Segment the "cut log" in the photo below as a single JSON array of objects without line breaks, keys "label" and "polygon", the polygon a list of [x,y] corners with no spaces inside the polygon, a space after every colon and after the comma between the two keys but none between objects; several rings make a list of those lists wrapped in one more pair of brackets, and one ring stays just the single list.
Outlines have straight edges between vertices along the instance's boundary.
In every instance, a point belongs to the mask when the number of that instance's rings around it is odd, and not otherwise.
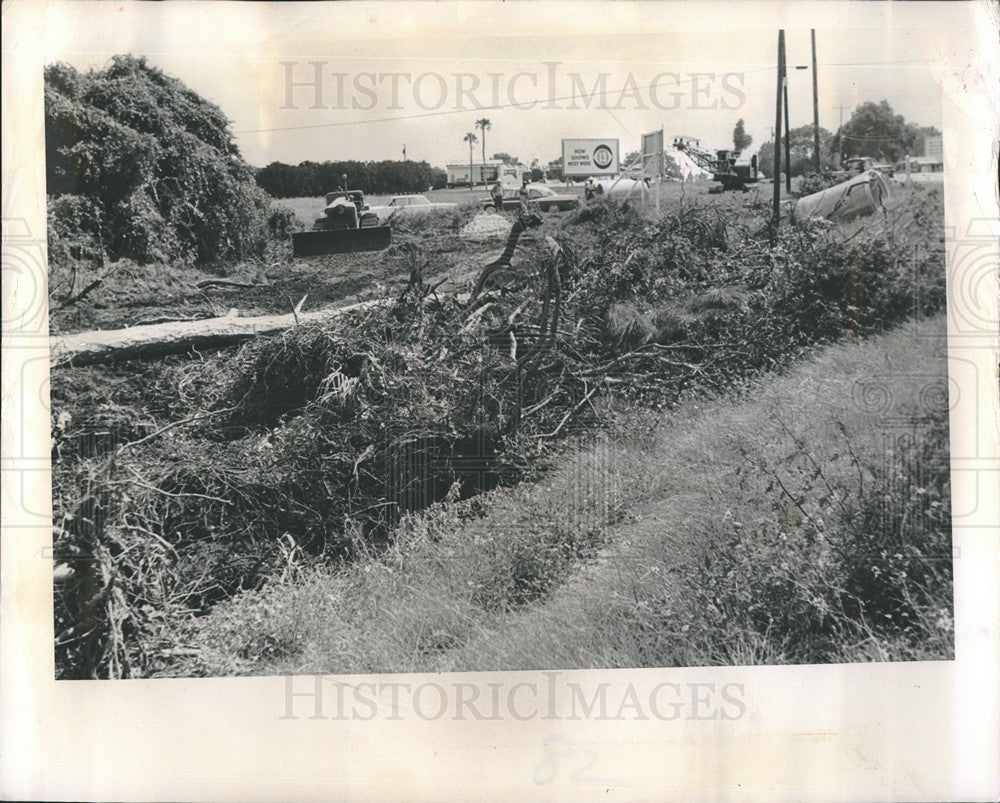
[{"label": "cut log", "polygon": [[240,343],[258,336],[279,332],[300,325],[328,322],[351,312],[391,304],[392,300],[378,299],[341,307],[331,307],[304,313],[266,316],[249,318],[219,317],[187,322],[174,322],[133,327],[125,329],[93,331],[50,336],[50,356],[54,367],[116,362],[139,358],[155,358],[169,354],[221,348]]}]

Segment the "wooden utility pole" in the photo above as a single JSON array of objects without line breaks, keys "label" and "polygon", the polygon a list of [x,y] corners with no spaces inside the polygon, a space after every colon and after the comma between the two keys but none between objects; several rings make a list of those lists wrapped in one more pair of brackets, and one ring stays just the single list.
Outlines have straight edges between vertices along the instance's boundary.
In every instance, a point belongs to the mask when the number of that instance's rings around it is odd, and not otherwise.
[{"label": "wooden utility pole", "polygon": [[784,119],[784,140],[785,162],[785,177],[786,193],[791,194],[790,155],[789,107],[788,104],[788,94],[787,75],[783,89]]},{"label": "wooden utility pole", "polygon": [[821,164],[819,126],[818,113],[818,84],[817,67],[816,34],[815,29],[811,29],[812,67],[813,107],[814,160],[814,171],[819,175],[822,171]]},{"label": "wooden utility pole", "polygon": [[771,245],[775,243],[780,222],[780,201],[781,189],[780,184],[781,162],[781,141],[783,89],[785,81],[785,64],[784,60],[785,50],[784,30],[780,29],[778,40],[778,55],[776,91],[776,113],[774,131],[773,188],[773,205],[770,238]]},{"label": "wooden utility pole", "polygon": [[844,147],[842,134],[843,120],[843,114],[845,109],[849,109],[851,106],[837,106],[839,107],[834,107],[840,111],[840,118],[837,136],[838,148],[837,161],[840,166],[843,167]]}]

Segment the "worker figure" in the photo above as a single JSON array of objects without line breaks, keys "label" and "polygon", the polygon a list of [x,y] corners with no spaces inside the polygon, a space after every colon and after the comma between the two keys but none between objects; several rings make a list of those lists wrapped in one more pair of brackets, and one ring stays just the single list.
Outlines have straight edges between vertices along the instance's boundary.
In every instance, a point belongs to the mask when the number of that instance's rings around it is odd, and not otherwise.
[{"label": "worker figure", "polygon": [[518,198],[520,205],[520,212],[522,215],[528,213],[529,192],[528,191],[528,178],[524,178],[521,186],[518,192]]},{"label": "worker figure", "polygon": [[586,180],[584,187],[585,193],[585,200],[589,201],[595,198],[597,185],[593,175]]},{"label": "worker figure", "polygon": [[498,178],[491,189],[491,195],[494,207],[497,212],[503,211],[503,194],[504,196],[503,187],[501,182]]}]

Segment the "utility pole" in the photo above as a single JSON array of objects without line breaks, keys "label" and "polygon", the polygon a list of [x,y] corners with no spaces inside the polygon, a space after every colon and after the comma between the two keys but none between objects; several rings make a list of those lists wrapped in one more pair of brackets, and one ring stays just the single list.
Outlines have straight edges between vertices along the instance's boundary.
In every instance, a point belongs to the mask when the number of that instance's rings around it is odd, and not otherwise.
[{"label": "utility pole", "polygon": [[407,161],[407,154],[405,142],[402,147],[402,151],[403,161]]},{"label": "utility pole", "polygon": [[780,205],[781,139],[783,91],[785,80],[785,47],[784,30],[780,29],[778,40],[778,55],[776,93],[776,113],[774,131],[773,188],[773,201],[770,240],[771,246],[775,244],[780,222]]},{"label": "utility pole", "polygon": [[790,157],[790,143],[789,120],[788,91],[787,75],[783,90],[784,116],[784,139],[785,161],[785,177],[786,191],[790,196],[791,192]]},{"label": "utility pole", "polygon": [[844,110],[850,108],[849,106],[838,106],[833,108],[840,110],[840,120],[838,128],[837,139],[840,153],[838,155],[838,159],[840,163],[843,167],[843,161],[842,161],[844,153],[842,136],[843,118],[843,114]]},{"label": "utility pole", "polygon": [[818,115],[818,84],[817,67],[816,34],[815,29],[811,29],[812,63],[813,107],[814,158],[814,170],[817,175],[822,172],[821,164],[819,126]]}]

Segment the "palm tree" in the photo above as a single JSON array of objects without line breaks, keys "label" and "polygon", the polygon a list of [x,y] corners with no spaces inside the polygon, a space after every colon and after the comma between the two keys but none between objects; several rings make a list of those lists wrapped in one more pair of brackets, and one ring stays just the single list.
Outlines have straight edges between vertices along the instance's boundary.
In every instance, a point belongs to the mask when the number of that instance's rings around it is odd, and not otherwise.
[{"label": "palm tree", "polygon": [[478,140],[478,138],[474,132],[468,132],[462,140],[469,143],[470,155],[470,172],[469,181],[470,191],[472,191],[474,183],[473,180],[473,146]]},{"label": "palm tree", "polygon": [[485,151],[485,132],[491,129],[491,121],[487,118],[480,118],[475,123],[475,127],[481,130],[483,135],[482,140],[482,158],[484,165],[486,160]]}]

